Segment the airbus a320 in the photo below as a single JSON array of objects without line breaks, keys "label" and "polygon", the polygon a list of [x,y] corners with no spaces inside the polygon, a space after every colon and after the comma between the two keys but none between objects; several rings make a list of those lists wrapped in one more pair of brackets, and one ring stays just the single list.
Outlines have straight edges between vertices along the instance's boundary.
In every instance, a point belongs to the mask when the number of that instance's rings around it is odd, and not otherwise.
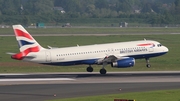
[{"label": "airbus a320", "polygon": [[93,72],[93,70],[92,65],[96,64],[98,65],[102,65],[102,69],[100,69],[100,74],[106,74],[106,71],[105,66],[109,64],[113,67],[118,68],[122,68],[133,67],[135,64],[135,59],[143,59],[143,57],[146,61],[147,67],[151,67],[150,63],[149,62],[149,58],[160,56],[165,54],[169,51],[167,47],[164,46],[160,43],[156,41],[150,40],[141,40],[137,41],[121,42],[113,43],[99,44],[93,45],[79,46],[58,48],[48,47],[50,48],[43,48],[26,30],[20,25],[13,25],[14,32],[18,43],[20,52],[18,53],[10,53],[12,59],[21,60],[39,63],[42,64],[60,66],[68,66],[73,65],[86,64],[88,65],[87,70],[89,72]]}]

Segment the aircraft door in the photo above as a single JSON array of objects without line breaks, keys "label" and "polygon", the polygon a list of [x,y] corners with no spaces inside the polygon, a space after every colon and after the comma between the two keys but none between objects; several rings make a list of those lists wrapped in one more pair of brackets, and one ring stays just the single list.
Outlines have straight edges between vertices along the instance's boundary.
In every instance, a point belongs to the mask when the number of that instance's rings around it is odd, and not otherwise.
[{"label": "aircraft door", "polygon": [[46,62],[51,62],[51,53],[48,51],[45,52],[46,56]]}]

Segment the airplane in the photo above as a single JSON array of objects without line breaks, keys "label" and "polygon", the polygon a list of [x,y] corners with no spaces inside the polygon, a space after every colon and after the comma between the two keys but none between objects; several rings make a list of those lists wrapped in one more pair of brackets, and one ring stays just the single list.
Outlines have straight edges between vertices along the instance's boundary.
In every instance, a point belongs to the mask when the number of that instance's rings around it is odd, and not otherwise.
[{"label": "airplane", "polygon": [[20,52],[18,53],[7,53],[10,54],[12,59],[21,60],[38,63],[41,64],[59,66],[64,66],[77,65],[84,64],[88,65],[87,69],[87,72],[93,72],[93,68],[92,65],[102,65],[102,69],[99,70],[100,74],[106,74],[107,70],[106,72],[105,65],[106,67],[109,63],[112,67],[118,68],[122,68],[133,67],[135,64],[135,59],[145,59],[146,61],[146,65],[148,68],[151,67],[149,60],[150,58],[160,56],[165,54],[169,51],[167,47],[164,46],[160,43],[156,41],[150,40],[145,40],[147,39],[142,40],[125,42],[110,43],[80,46],[79,45],[71,47],[66,47],[60,48],[48,46],[50,48],[45,48],[40,45],[27,31],[26,29],[21,26],[23,25],[12,25],[13,29],[18,43]]}]

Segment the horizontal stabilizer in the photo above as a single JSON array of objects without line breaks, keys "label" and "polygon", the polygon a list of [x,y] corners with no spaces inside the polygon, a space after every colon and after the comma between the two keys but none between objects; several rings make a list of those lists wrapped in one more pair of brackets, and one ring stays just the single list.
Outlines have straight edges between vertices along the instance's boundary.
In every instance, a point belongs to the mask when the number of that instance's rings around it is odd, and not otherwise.
[{"label": "horizontal stabilizer", "polygon": [[24,58],[33,59],[31,58],[36,58],[36,56],[24,56]]},{"label": "horizontal stabilizer", "polygon": [[22,52],[18,53],[7,52],[5,53],[11,55],[11,57],[12,59],[21,60],[24,58],[33,59],[31,58],[36,58],[38,56],[35,55],[27,56],[25,55],[24,57]]},{"label": "horizontal stabilizer", "polygon": [[15,55],[17,53],[7,52],[6,53],[6,54],[13,55]]},{"label": "horizontal stabilizer", "polygon": [[49,49],[54,49],[59,47],[55,47],[47,46]]}]

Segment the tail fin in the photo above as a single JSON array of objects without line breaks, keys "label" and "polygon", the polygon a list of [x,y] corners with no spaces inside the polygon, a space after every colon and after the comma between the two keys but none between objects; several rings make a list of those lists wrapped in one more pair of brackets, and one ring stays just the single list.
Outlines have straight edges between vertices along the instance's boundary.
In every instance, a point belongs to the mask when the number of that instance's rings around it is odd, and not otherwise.
[{"label": "tail fin", "polygon": [[16,37],[16,39],[18,42],[20,53],[13,55],[12,56],[13,59],[16,59],[21,60],[22,59],[31,52],[39,52],[39,51],[44,49],[28,32],[20,25],[13,25],[14,32]]}]

